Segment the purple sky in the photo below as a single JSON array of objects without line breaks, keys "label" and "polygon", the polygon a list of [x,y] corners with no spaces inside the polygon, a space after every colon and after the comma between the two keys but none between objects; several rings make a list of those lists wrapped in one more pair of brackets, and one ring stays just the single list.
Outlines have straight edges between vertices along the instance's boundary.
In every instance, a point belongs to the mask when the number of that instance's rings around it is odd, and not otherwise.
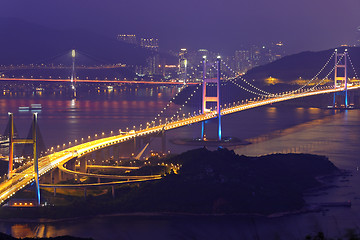
[{"label": "purple sky", "polygon": [[335,47],[341,44],[353,44],[356,39],[360,39],[360,32],[355,31],[360,24],[360,0],[216,0],[88,0],[1,0],[0,7],[2,17],[14,17],[52,27],[61,28],[81,28],[108,35],[113,36],[117,33],[134,33],[140,36],[150,37],[154,36],[159,38],[162,49],[166,50],[172,49],[176,50],[183,47],[192,48],[207,48],[213,50],[230,53],[249,43],[256,43],[260,44],[275,41],[285,41],[291,53],[306,50],[320,50]]}]

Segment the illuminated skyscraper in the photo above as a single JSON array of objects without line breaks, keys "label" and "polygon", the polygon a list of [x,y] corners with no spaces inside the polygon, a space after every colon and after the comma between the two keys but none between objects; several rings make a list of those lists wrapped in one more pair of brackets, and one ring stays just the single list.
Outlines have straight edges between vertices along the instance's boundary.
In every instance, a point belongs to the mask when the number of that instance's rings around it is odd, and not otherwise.
[{"label": "illuminated skyscraper", "polygon": [[146,71],[148,75],[159,75],[160,73],[161,66],[160,61],[160,56],[158,54],[154,54],[156,55],[151,56],[146,59],[147,65],[147,71]]},{"label": "illuminated skyscraper", "polygon": [[178,70],[179,79],[183,80],[185,83],[187,76],[187,68],[188,62],[187,49],[181,49],[179,53],[179,72]]},{"label": "illuminated skyscraper", "polygon": [[141,38],[140,42],[140,46],[150,49],[154,51],[158,51],[159,49],[159,40],[155,38]]}]

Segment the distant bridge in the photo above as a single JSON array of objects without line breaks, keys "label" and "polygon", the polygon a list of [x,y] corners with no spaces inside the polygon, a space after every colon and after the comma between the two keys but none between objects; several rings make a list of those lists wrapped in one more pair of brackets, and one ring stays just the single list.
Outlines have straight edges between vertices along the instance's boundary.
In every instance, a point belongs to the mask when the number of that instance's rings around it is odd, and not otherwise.
[{"label": "distant bridge", "polygon": [[[184,83],[185,82],[175,81],[144,81],[138,80],[140,81],[130,80],[109,80],[87,79],[76,79],[77,84],[78,83],[96,83],[117,84],[144,84],[165,85],[183,85]],[[16,81],[23,82],[21,81],[28,82],[72,82],[72,80],[70,79],[61,79],[51,78],[45,79],[41,78],[8,78],[0,77],[0,81]],[[192,85],[199,85],[202,83],[200,82],[188,82],[185,84]]]},{"label": "distant bridge", "polygon": [[[102,138],[73,146],[61,151],[51,153],[39,159],[37,164],[31,164],[19,170],[14,171],[10,168],[9,175],[9,179],[0,184],[0,203],[1,203],[32,182],[36,181],[39,189],[39,186],[37,178],[53,169],[58,167],[64,171],[73,174],[94,177],[107,177],[99,174],[81,173],[64,168],[64,164],[76,158],[80,158],[86,155],[104,148],[132,140],[138,137],[150,136],[163,131],[167,131],[196,123],[202,122],[203,126],[201,136],[205,140],[204,125],[206,120],[218,118],[218,140],[221,145],[221,118],[222,116],[250,109],[280,102],[312,96],[334,93],[334,97],[333,108],[337,107],[335,99],[337,93],[343,93],[344,97],[344,108],[349,108],[347,91],[359,89],[360,85],[348,85],[347,66],[346,60],[348,56],[346,52],[342,54],[335,52],[330,59],[335,55],[335,66],[325,78],[310,88],[305,88],[306,85],[295,90],[276,94],[269,93],[254,86],[250,83],[247,84],[257,90],[260,97],[251,101],[239,102],[227,107],[220,105],[220,93],[221,79],[220,66],[221,62],[220,58],[216,60],[217,68],[217,79],[210,79],[206,78],[206,58],[204,58],[204,64],[202,110],[186,117],[185,113],[182,117],[172,117],[161,123],[160,120],[158,124],[154,121],[142,128],[114,136]],[[112,176],[108,178],[140,181],[158,179],[162,177],[158,175],[152,175],[150,176]],[[330,86],[321,86],[321,82],[329,76],[335,69],[334,84]],[[206,88],[207,84],[211,84],[217,87],[217,96],[208,96]],[[345,76],[339,76],[337,70],[341,68],[345,68]],[[214,109],[206,107],[208,102],[213,102],[217,105]],[[237,85],[234,81],[238,77],[233,77],[226,80]],[[10,157],[9,165],[12,166],[12,162]],[[308,84],[316,79],[316,75]],[[37,140],[33,140],[34,145]],[[245,90],[243,86],[239,87]],[[46,187],[51,186],[42,185]],[[38,201],[40,202],[40,195]]]}]

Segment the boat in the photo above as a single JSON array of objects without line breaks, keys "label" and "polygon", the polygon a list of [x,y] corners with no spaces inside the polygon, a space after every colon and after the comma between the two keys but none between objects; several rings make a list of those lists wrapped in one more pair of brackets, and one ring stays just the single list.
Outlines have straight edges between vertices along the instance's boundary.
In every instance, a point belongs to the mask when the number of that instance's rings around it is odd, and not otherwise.
[{"label": "boat", "polygon": [[40,104],[32,104],[29,106],[21,106],[18,108],[20,112],[21,111],[26,111],[33,110],[37,111],[42,110],[42,105]]},{"label": "boat", "polygon": [[42,105],[40,104],[31,104],[31,105],[30,109],[33,110],[37,110],[42,109]]},{"label": "boat", "polygon": [[20,106],[19,109],[19,111],[29,111],[30,109],[30,107],[22,106]]}]

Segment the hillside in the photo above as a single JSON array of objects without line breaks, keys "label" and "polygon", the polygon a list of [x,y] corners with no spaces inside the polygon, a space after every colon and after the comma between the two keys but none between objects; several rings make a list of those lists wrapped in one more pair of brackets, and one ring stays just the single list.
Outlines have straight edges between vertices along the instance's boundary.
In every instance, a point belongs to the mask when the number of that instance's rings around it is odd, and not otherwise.
[{"label": "hillside", "polygon": [[203,213],[250,213],[267,214],[301,209],[305,203],[302,196],[304,190],[321,185],[316,179],[317,176],[330,175],[340,171],[324,156],[305,154],[275,154],[257,157],[240,156],[226,149],[220,149],[216,151],[210,151],[204,148],[200,148],[183,153],[169,159],[170,163],[183,165],[178,174],[171,174],[157,182],[146,184],[130,193],[121,203],[122,207],[126,206],[126,211],[180,212]]},{"label": "hillside", "polygon": [[[246,73],[245,78],[249,80],[255,80],[256,82],[263,83],[265,79],[270,77],[276,78],[285,83],[301,78],[304,79],[310,79],[316,75],[328,60],[334,51],[333,49],[316,52],[304,52],[287,56],[268,64],[251,69]],[[360,47],[348,47],[349,54],[354,65],[355,69],[357,69],[358,75],[360,71]],[[331,71],[334,66],[335,59],[333,58],[318,78],[322,78]],[[349,62],[348,75],[353,78],[355,75]],[[340,53],[344,52],[345,48],[337,48]],[[332,73],[329,77],[333,77]]]},{"label": "hillside", "polygon": [[[118,41],[114,38],[110,38],[87,31],[79,29],[67,30],[62,30],[52,29],[31,23],[15,19],[4,18],[0,18],[0,64],[19,64],[40,63],[44,60],[53,58],[55,56],[68,52],[72,49],[76,49],[82,52],[100,59],[108,61],[110,63],[145,64],[145,58],[154,54],[149,50],[127,43]],[[170,61],[174,59],[166,54],[162,54],[162,57]]]}]

